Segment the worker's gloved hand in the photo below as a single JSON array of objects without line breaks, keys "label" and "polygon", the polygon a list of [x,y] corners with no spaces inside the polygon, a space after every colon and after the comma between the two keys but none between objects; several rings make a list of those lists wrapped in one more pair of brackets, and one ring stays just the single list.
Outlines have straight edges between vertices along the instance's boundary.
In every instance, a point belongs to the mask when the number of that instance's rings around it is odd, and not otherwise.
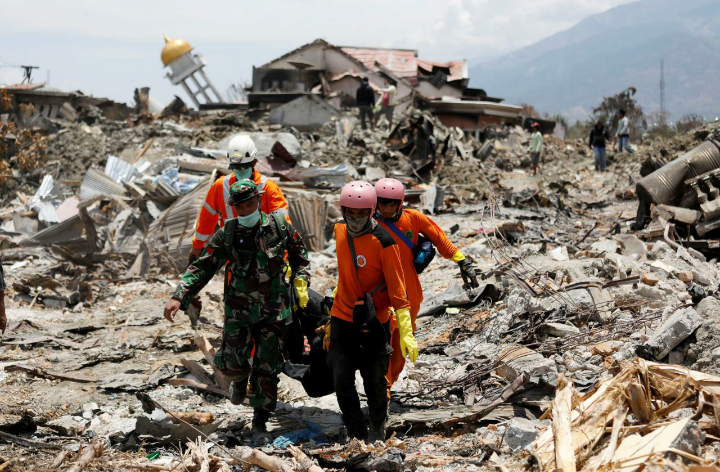
[{"label": "worker's gloved hand", "polygon": [[296,290],[298,297],[298,305],[301,309],[306,307],[308,303],[309,299],[308,290],[308,284],[304,279],[300,278],[294,278],[293,284]]},{"label": "worker's gloved hand", "polygon": [[400,345],[401,353],[403,357],[409,356],[410,360],[414,363],[416,362],[418,354],[418,345],[413,333],[411,317],[409,308],[403,308],[395,312],[400,336]]},{"label": "worker's gloved hand", "polygon": [[289,263],[287,260],[283,260],[284,265],[282,269],[282,270],[288,280],[290,280],[293,272]]},{"label": "worker's gloved hand", "polygon": [[470,288],[478,288],[479,284],[477,278],[476,270],[472,264],[466,259],[458,263],[464,282]]},{"label": "worker's gloved hand", "polygon": [[195,261],[200,255],[203,249],[199,248],[192,248],[189,253],[188,260],[189,264]]},{"label": "worker's gloved hand", "polygon": [[475,268],[472,265],[465,257],[459,249],[453,256],[452,260],[457,263],[460,269],[461,273],[464,283],[467,288],[478,288],[479,284],[477,280],[477,276]]}]

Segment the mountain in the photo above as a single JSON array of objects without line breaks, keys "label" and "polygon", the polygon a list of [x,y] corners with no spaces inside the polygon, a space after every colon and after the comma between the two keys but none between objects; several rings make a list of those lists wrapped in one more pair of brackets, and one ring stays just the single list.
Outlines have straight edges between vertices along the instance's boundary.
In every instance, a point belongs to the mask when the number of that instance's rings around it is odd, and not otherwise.
[{"label": "mountain", "polygon": [[644,0],[621,6],[587,18],[575,26],[501,58],[480,63],[470,69],[471,86],[485,89],[490,95],[504,97],[508,103],[529,103],[541,112],[560,113],[573,120],[586,118],[601,101],[603,96],[613,95],[631,86],[638,88],[636,98],[646,112],[659,111],[661,58],[665,61],[666,107],[673,120],[694,112],[712,119],[720,114],[720,0]]}]

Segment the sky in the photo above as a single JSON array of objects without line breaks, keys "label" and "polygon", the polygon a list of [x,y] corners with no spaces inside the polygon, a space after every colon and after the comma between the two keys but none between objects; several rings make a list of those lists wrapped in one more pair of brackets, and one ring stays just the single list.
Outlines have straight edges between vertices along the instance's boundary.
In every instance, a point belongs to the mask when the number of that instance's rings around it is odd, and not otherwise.
[{"label": "sky", "polygon": [[632,1],[626,0],[269,0],[262,1],[232,0],[119,1],[62,0],[0,0],[0,78],[0,84],[18,83],[22,78],[22,70],[12,66],[35,65],[41,68],[33,72],[33,80],[67,91],[80,90],[86,94],[131,103],[135,87],[149,86],[152,97],[166,105],[176,94],[188,102],[183,90],[171,84],[165,75],[160,58],[164,35],[187,40],[207,63],[206,72],[223,95],[230,85],[251,81],[253,65],[258,66],[317,38],[339,45],[410,48],[418,50],[420,57],[432,60],[468,59],[471,63],[504,55],[571,27],[586,17]]}]

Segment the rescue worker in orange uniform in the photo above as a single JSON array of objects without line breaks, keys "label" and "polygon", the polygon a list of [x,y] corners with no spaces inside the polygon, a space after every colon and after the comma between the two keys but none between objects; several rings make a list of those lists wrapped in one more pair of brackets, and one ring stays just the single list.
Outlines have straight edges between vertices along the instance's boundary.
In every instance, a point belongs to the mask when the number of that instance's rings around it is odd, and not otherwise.
[{"label": "rescue worker in orange uniform", "polygon": [[[455,261],[472,289],[478,287],[476,272],[473,266],[449,239],[438,225],[427,216],[418,210],[403,207],[404,195],[403,183],[395,179],[385,178],[374,184],[378,201],[378,212],[376,216],[380,226],[392,235],[399,248],[410,307],[412,330],[416,331],[416,320],[423,298],[422,288],[414,264],[415,255],[407,242],[417,246],[420,233],[427,238],[444,258]],[[389,399],[392,385],[397,380],[405,365],[405,357],[398,348],[401,336],[399,331],[392,326],[392,342],[393,351],[386,376],[387,384],[387,395]],[[405,238],[401,238],[398,232],[402,233]]]},{"label": "rescue worker in orange uniform", "polygon": [[274,212],[281,214],[289,223],[288,204],[279,187],[275,182],[259,173],[255,168],[257,149],[252,139],[246,135],[241,135],[233,138],[228,145],[229,168],[233,173],[222,177],[215,181],[208,192],[204,203],[201,209],[189,257],[191,262],[199,256],[203,248],[215,231],[216,225],[222,228],[227,220],[238,216],[235,209],[230,203],[230,189],[237,180],[248,179],[255,183],[262,194],[260,211],[267,214]]},{"label": "rescue worker in orange uniform", "polygon": [[[357,181],[346,184],[342,189],[340,201],[344,222],[336,224],[335,233],[338,270],[338,284],[331,312],[328,364],[332,370],[335,390],[345,426],[350,437],[372,442],[385,439],[387,414],[386,375],[391,352],[389,320],[391,307],[395,310],[399,332],[398,349],[402,357],[409,355],[414,362],[418,351],[417,344],[413,336],[399,247],[390,234],[377,223],[373,216],[376,206],[376,197],[374,187],[366,182]],[[358,369],[362,376],[369,409],[369,433],[365,422],[355,384],[355,373]]]}]

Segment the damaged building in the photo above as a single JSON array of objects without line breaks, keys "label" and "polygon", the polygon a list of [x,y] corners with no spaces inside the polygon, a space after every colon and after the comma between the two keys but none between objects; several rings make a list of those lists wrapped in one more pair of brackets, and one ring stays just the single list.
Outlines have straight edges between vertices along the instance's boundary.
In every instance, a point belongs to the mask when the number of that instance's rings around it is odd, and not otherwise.
[{"label": "damaged building", "polygon": [[[309,117],[309,126],[319,127],[326,122],[328,113],[319,101],[303,98],[311,95],[321,98],[337,110],[355,106],[355,93],[365,76],[376,91],[385,86],[386,78],[395,84],[397,91],[395,112],[401,113],[411,106],[426,109],[437,116],[446,126],[457,127],[479,138],[480,134],[487,126],[500,127],[505,124],[514,125],[520,123],[521,107],[502,103],[503,99],[490,96],[483,90],[469,87],[468,65],[466,60],[442,62],[425,60],[418,57],[418,51],[409,49],[368,48],[333,45],[322,39],[318,39],[283,55],[259,67],[253,67],[252,85],[248,93],[249,107],[272,109],[297,100],[296,108]],[[277,123],[291,125],[292,121],[279,117]]]}]

